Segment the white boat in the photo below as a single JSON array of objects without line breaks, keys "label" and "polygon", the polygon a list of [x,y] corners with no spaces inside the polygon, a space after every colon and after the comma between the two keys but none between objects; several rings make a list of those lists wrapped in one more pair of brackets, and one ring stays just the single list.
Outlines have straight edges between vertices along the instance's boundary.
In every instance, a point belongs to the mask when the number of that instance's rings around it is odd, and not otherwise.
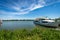
[{"label": "white boat", "polygon": [[59,23],[54,21],[55,20],[47,19],[42,19],[38,20],[35,20],[34,23],[39,25],[51,27],[59,27]]}]

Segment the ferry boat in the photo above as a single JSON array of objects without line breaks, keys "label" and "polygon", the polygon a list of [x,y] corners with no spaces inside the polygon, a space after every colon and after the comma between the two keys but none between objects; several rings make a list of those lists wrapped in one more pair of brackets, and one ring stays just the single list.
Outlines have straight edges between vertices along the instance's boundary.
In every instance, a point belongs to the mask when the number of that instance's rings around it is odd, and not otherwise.
[{"label": "ferry boat", "polygon": [[43,19],[37,18],[34,22],[34,24],[45,26],[52,27],[59,27],[59,23],[57,22],[54,21],[56,20],[46,19],[47,18]]}]

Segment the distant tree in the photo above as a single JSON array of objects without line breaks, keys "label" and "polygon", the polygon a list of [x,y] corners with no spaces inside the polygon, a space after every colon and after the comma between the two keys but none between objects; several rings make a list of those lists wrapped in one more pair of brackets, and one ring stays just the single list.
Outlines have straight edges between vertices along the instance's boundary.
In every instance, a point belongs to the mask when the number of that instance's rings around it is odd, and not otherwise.
[{"label": "distant tree", "polygon": [[60,16],[59,18],[56,18],[55,21],[56,21],[60,20]]}]

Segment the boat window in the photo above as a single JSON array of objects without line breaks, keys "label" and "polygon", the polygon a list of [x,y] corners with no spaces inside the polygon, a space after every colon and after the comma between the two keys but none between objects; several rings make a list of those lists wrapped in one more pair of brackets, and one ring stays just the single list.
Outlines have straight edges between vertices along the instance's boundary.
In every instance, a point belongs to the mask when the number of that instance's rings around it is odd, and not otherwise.
[{"label": "boat window", "polygon": [[46,21],[42,21],[42,23],[49,23]]},{"label": "boat window", "polygon": [[39,21],[34,21],[37,22]]}]

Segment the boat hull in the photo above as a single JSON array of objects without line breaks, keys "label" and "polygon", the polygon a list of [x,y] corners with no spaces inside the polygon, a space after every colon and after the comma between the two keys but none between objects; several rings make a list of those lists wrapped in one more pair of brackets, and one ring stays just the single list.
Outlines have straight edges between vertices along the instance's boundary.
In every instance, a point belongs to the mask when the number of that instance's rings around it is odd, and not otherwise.
[{"label": "boat hull", "polygon": [[45,23],[35,22],[34,20],[34,24],[44,26],[49,27],[53,27],[57,28],[58,27],[58,23]]}]

